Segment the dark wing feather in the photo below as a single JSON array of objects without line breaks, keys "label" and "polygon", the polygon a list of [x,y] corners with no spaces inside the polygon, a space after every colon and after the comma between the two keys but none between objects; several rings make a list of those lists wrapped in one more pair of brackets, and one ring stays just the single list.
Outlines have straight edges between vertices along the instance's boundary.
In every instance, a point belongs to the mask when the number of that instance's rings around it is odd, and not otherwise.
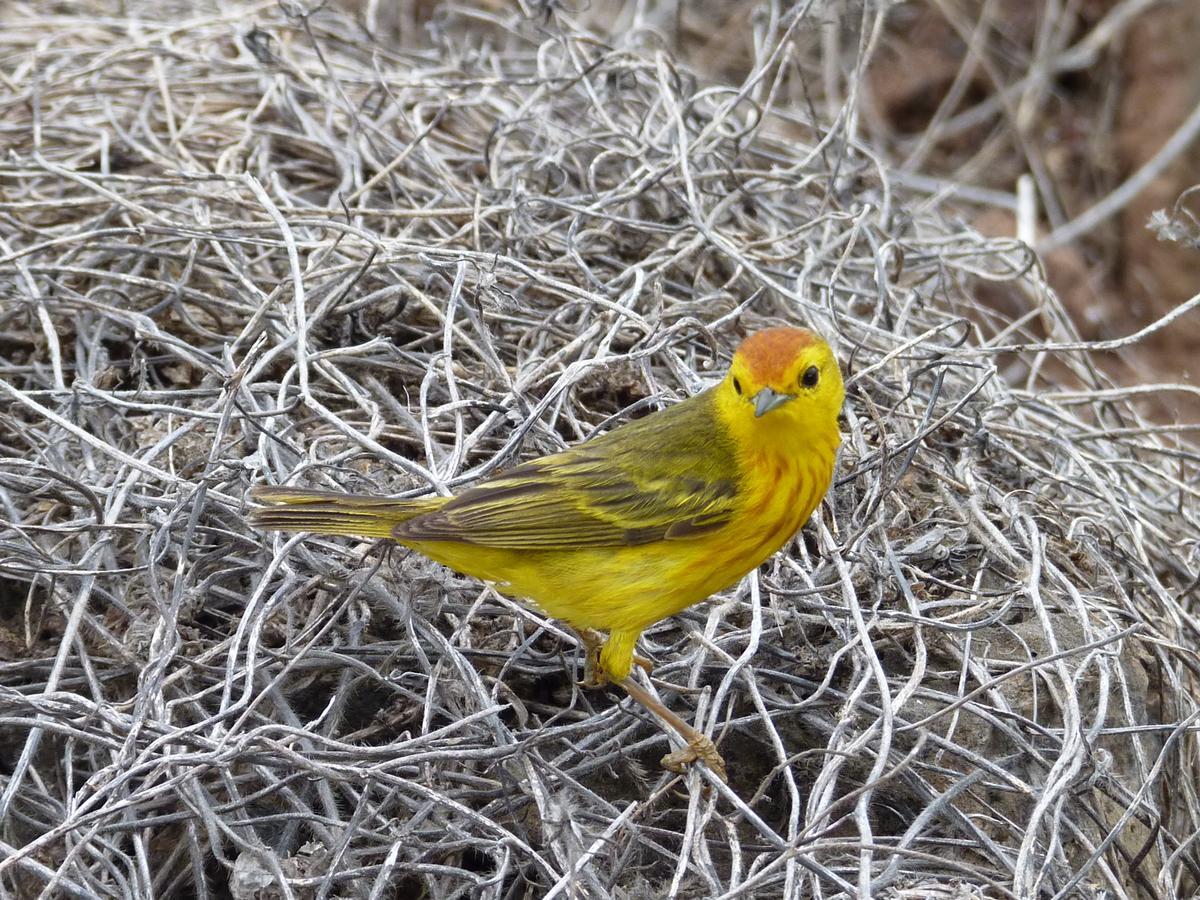
[{"label": "dark wing feather", "polygon": [[452,541],[506,549],[540,549],[617,547],[691,538],[725,526],[737,510],[738,485],[735,448],[717,425],[712,392],[707,392],[566,451],[525,464],[463,492],[438,509],[398,525],[393,533],[399,541]]}]

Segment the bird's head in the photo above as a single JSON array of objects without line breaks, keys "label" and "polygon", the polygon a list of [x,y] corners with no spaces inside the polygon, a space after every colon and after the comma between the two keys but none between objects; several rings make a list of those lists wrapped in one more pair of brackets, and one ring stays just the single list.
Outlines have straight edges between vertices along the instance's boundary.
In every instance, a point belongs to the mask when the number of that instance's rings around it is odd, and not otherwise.
[{"label": "bird's head", "polygon": [[734,355],[730,370],[718,389],[718,402],[727,424],[743,437],[754,443],[818,440],[838,442],[837,419],[844,401],[845,391],[839,367],[830,347],[821,337],[806,329],[795,327],[774,327],[757,332],[744,340]]}]

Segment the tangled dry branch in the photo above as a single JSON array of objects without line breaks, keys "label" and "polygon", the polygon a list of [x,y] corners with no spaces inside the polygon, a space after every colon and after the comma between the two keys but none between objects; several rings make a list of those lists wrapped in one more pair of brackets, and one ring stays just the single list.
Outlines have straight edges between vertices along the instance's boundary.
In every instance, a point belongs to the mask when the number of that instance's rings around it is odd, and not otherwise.
[{"label": "tangled dry branch", "polygon": [[[708,85],[675,63],[646,29],[601,41],[554,8],[493,14],[490,3],[438,19],[432,48],[405,51],[342,13],[257,2],[199,14],[187,3],[117,19],[13,8],[3,38],[0,290],[0,892],[18,896],[439,897],[1187,897],[1200,885],[1195,599],[1200,575],[1196,453],[1138,411],[1138,393],[1187,387],[1114,388],[1098,374],[1025,243],[982,238],[943,215],[941,186],[898,174],[857,136],[854,116],[783,101],[808,90],[796,58],[821,42],[809,3],[753,20],[756,59],[743,85]],[[849,376],[844,448],[830,500],[800,538],[740,587],[650,630],[643,649],[657,661],[654,686],[716,739],[732,770],[728,788],[696,770],[682,779],[657,769],[667,738],[620,698],[576,689],[577,647],[555,623],[477,583],[383,546],[258,534],[245,526],[247,487],[260,480],[399,494],[444,491],[690,394],[721,368],[741,335],[773,321],[805,322],[831,338]],[[846,29],[852,70],[869,54],[884,11],[869,3]],[[1010,309],[978,302],[1002,287]]]}]

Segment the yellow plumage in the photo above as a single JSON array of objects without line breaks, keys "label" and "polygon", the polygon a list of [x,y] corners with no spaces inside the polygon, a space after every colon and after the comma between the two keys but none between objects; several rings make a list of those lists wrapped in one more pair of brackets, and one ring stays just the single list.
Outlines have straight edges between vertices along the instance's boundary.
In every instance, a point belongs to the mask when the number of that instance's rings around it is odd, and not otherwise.
[{"label": "yellow plumage", "polygon": [[775,327],[748,338],[739,349],[725,378],[714,388],[568,450],[520,465],[450,498],[399,500],[280,487],[258,487],[253,495],[270,506],[253,511],[252,520],[262,528],[390,538],[460,572],[499,584],[506,592],[532,600],[548,614],[579,629],[609,632],[598,662],[608,678],[627,685],[636,641],[643,629],[731,585],[770,556],[804,524],[828,488],[839,441],[837,419],[844,396],[841,374],[827,343],[805,329]]}]

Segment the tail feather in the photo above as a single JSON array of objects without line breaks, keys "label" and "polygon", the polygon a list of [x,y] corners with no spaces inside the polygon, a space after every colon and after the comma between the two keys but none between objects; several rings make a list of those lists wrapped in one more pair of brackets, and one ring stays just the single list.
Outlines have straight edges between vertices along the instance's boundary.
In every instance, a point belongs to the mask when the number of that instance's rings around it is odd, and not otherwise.
[{"label": "tail feather", "polygon": [[259,528],[292,532],[310,531],[321,534],[385,538],[391,537],[395,527],[423,513],[437,509],[445,502],[444,498],[399,500],[361,494],[342,493],[291,487],[260,486],[252,489],[251,498],[267,505],[251,510],[249,522]]}]

